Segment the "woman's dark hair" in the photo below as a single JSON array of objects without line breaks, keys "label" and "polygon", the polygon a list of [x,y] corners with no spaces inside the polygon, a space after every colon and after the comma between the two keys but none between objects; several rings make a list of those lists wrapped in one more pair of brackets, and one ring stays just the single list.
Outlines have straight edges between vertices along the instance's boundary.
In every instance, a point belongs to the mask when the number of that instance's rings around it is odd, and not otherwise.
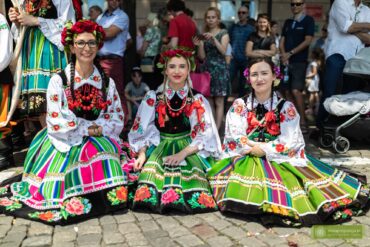
[{"label": "woman's dark hair", "polygon": [[[258,63],[263,62],[267,63],[270,67],[271,70],[274,75],[275,73],[274,66],[275,68],[275,66],[271,58],[269,57],[264,57],[262,58],[254,58],[250,60],[249,60],[247,68],[248,68],[250,72],[250,68],[255,64]],[[253,111],[253,103],[255,95],[255,93],[253,87],[251,87],[252,99],[251,104],[251,108]],[[272,109],[273,101],[273,99],[274,87],[272,83],[271,98],[270,105],[270,109]]]},{"label": "woman's dark hair", "polygon": [[322,49],[318,47],[314,48],[311,52],[311,55],[312,59],[317,60],[318,62],[318,66],[320,70],[323,70],[323,68],[325,64],[325,55]]},{"label": "woman's dark hair", "polygon": [[184,10],[184,13],[188,16],[192,18],[194,15],[194,13],[191,9],[187,8]]},{"label": "woman's dark hair", "polygon": [[167,10],[170,11],[176,11],[174,12],[181,11],[185,11],[186,7],[185,8],[185,4],[183,0],[169,0],[169,1],[166,6],[167,6]]},{"label": "woman's dark hair", "polygon": [[100,13],[100,15],[103,11],[99,6],[95,5],[92,6],[88,9],[90,10],[94,10]]}]

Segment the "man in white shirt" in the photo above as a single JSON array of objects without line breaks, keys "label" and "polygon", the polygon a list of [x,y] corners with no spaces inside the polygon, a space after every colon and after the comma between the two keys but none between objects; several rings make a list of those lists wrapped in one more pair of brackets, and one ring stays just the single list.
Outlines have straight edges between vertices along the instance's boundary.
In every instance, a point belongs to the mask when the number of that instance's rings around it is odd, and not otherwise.
[{"label": "man in white shirt", "polygon": [[[361,2],[361,0],[335,0],[331,8],[329,16],[328,35],[325,53],[326,55],[326,60],[325,73],[323,83],[323,94],[317,118],[317,125],[320,127],[323,121],[327,118],[328,114],[323,106],[323,103],[325,99],[335,94],[342,81],[344,67],[347,60],[355,56],[359,50],[365,47],[365,44],[370,44],[370,9]],[[357,90],[358,86],[355,79],[350,81],[344,81],[342,87],[343,85],[342,93],[346,93]]]},{"label": "man in white shirt", "polygon": [[127,109],[126,102],[124,94],[124,87],[125,89],[124,80],[124,62],[123,57],[126,49],[126,45],[128,37],[129,23],[129,19],[126,13],[119,8],[122,0],[107,0],[108,5],[108,9],[103,13],[102,17],[98,20],[98,24],[102,26],[106,32],[106,36],[103,47],[99,51],[98,55],[100,59],[100,63],[105,72],[110,77],[115,81],[116,87],[121,99],[122,107],[124,111],[125,115],[127,115]]}]

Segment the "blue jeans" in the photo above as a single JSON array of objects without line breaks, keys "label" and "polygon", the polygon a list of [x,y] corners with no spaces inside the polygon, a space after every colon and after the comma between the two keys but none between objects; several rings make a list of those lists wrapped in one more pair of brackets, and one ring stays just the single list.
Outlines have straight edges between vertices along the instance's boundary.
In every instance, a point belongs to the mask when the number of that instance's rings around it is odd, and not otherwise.
[{"label": "blue jeans", "polygon": [[238,80],[238,89],[239,97],[240,97],[244,96],[247,92],[246,87],[246,80],[243,74],[243,73],[247,66],[247,61],[241,61],[233,59],[232,60],[230,64],[230,77],[231,83],[234,83],[235,78],[239,79]]},{"label": "blue jeans", "polygon": [[336,93],[339,85],[340,86],[343,79],[343,70],[346,62],[343,56],[339,54],[333,54],[326,59],[324,79],[322,80],[323,86],[323,92],[322,97],[320,101],[320,104],[316,123],[319,128],[323,125],[322,124],[329,115],[325,109],[323,103],[325,99],[330,97]]}]

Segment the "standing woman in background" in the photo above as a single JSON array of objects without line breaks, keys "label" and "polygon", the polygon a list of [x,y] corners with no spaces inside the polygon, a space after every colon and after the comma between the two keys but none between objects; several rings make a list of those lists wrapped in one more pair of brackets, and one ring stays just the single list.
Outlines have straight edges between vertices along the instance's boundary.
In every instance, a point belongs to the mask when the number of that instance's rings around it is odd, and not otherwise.
[{"label": "standing woman in background", "polygon": [[275,37],[271,33],[270,19],[267,14],[259,14],[257,20],[257,28],[256,32],[252,33],[249,38],[246,45],[246,54],[248,58],[254,58],[271,57],[276,54],[276,50]]},{"label": "standing woman in background", "polygon": [[226,64],[225,56],[229,42],[229,36],[227,30],[220,28],[221,14],[219,10],[214,7],[209,7],[205,14],[205,33],[201,35],[194,37],[193,41],[197,48],[199,60],[205,61],[205,68],[211,75],[211,80],[210,84],[211,88],[211,95],[208,99],[214,115],[217,128],[219,130],[221,126],[224,113],[224,98],[229,94],[230,88],[230,78],[229,71]]},{"label": "standing woman in background", "polygon": [[[52,76],[66,67],[66,58],[64,52],[64,48],[61,42],[61,33],[65,23],[68,20],[75,21],[75,12],[71,0],[59,1],[61,0],[24,0],[22,6],[26,6],[23,10],[13,7],[9,9],[9,18],[18,31],[24,26],[25,32],[24,39],[22,43],[22,58],[21,87],[21,115],[27,118],[31,118],[35,117],[41,123],[42,127],[46,127],[46,101],[47,103],[46,93],[49,81]],[[28,133],[33,131],[30,126]]]}]

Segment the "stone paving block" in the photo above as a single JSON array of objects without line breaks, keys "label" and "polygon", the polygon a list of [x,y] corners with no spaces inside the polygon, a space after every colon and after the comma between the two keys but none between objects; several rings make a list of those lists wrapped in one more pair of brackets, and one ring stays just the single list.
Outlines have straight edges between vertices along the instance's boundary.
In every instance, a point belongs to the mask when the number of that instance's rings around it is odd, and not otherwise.
[{"label": "stone paving block", "polygon": [[77,225],[72,225],[62,226],[58,225],[54,227],[54,233],[61,232],[67,232],[71,231],[76,232],[75,228],[76,229],[78,229]]},{"label": "stone paving block", "polygon": [[0,216],[0,225],[11,225],[14,219],[13,217],[9,216]]},{"label": "stone paving block", "polygon": [[77,239],[77,243],[79,246],[100,245],[102,238],[101,234],[88,234],[86,235],[78,235]]},{"label": "stone paving block", "polygon": [[174,217],[176,220],[180,222],[180,224],[181,224],[188,228],[191,228],[202,223],[203,222],[200,218],[196,217],[193,215],[186,215],[182,216],[183,215]]},{"label": "stone paving block", "polygon": [[155,247],[172,247],[179,246],[174,242],[173,241],[173,240],[168,237],[159,237],[157,238],[156,238],[150,241],[150,244]]},{"label": "stone paving block", "polygon": [[27,238],[23,241],[22,246],[23,247],[47,247],[51,246],[52,242],[52,237],[50,236],[34,236]]},{"label": "stone paving block", "polygon": [[153,219],[157,219],[162,218],[167,216],[160,214],[156,213],[152,213],[149,215],[151,215]]},{"label": "stone paving block", "polygon": [[13,243],[13,246],[19,246],[23,240],[25,237],[26,239],[26,227],[24,231],[12,231],[13,229],[7,233],[7,235],[2,239],[2,243]]},{"label": "stone paving block", "polygon": [[53,244],[56,243],[54,244],[61,242],[72,242],[76,240],[77,238],[77,233],[73,230],[66,230],[62,232],[58,231],[59,232],[54,232],[53,239]]},{"label": "stone paving block", "polygon": [[80,228],[80,227],[85,226],[98,226],[99,224],[99,220],[98,218],[94,218],[92,219],[91,219],[78,223],[76,226]]},{"label": "stone paving block", "polygon": [[180,237],[174,239],[174,241],[175,241],[181,245],[181,246],[186,247],[197,246],[203,244],[204,244],[203,241],[196,236],[194,235],[188,235]]},{"label": "stone paving block", "polygon": [[262,225],[258,223],[254,222],[247,222],[246,224],[239,226],[248,233],[246,234],[249,235],[253,235],[260,234],[266,231],[267,229]]},{"label": "stone paving block", "polygon": [[121,234],[126,235],[130,233],[135,233],[140,232],[140,228],[134,223],[125,223],[123,224],[119,224],[118,229]]},{"label": "stone paving block", "polygon": [[149,242],[147,240],[144,235],[140,232],[134,232],[136,233],[132,233],[125,235],[126,240],[129,246],[150,246]]},{"label": "stone paving block", "polygon": [[32,221],[21,218],[16,218],[13,220],[13,224],[14,226],[23,225],[29,226],[30,225]]},{"label": "stone paving block", "polygon": [[125,242],[125,238],[124,237],[121,233],[117,232],[105,232],[103,235],[103,244],[108,245],[124,243]]},{"label": "stone paving block", "polygon": [[287,227],[273,227],[271,230],[279,236],[283,236],[287,237],[288,236],[296,233],[301,232],[300,229],[291,228]]},{"label": "stone paving block", "polygon": [[150,220],[146,221],[142,221],[138,223],[139,226],[143,232],[153,231],[159,229],[160,229],[160,228],[154,220]]},{"label": "stone paving block", "polygon": [[178,225],[179,226],[174,226],[173,228],[167,229],[168,232],[170,237],[173,238],[179,237],[187,235],[190,235],[191,233],[188,229],[182,226]]},{"label": "stone paving block", "polygon": [[206,241],[210,246],[215,247],[226,247],[233,246],[233,243],[228,237],[224,236],[216,236],[218,237],[213,237],[206,240]]},{"label": "stone paving block", "polygon": [[118,224],[114,223],[115,224],[108,224],[102,225],[103,234],[105,232],[118,232]]},{"label": "stone paving block", "polygon": [[246,231],[239,228],[240,227],[233,226],[229,226],[231,227],[226,228],[220,231],[224,234],[232,238],[232,239],[239,240],[243,239],[243,238],[247,237],[247,235]]},{"label": "stone paving block", "polygon": [[52,235],[54,228],[54,227],[37,222],[32,222],[28,230],[28,236],[35,236],[48,235]]},{"label": "stone paving block", "polygon": [[9,225],[0,225],[0,238],[1,238],[5,237],[8,232],[11,228],[11,227],[10,223]]},{"label": "stone paving block", "polygon": [[101,226],[97,225],[87,226],[89,225],[83,225],[78,227],[78,234],[79,236],[82,235],[96,234],[100,234],[102,233],[102,229]]},{"label": "stone paving block", "polygon": [[[271,246],[279,245],[283,245],[288,243],[288,242],[285,237],[280,237],[274,233],[268,232],[256,236],[256,238],[265,243],[266,243]],[[297,243],[294,241],[293,241],[293,242]],[[306,234],[305,236],[307,236]]]},{"label": "stone paving block", "polygon": [[197,225],[191,228],[192,233],[203,239],[207,239],[209,238],[216,237],[218,234],[212,227],[207,224],[200,224],[202,225]]},{"label": "stone paving block", "polygon": [[152,220],[152,219],[151,215],[146,212],[135,212],[133,213],[138,222],[145,221]]},{"label": "stone paving block", "polygon": [[255,237],[246,237],[248,238],[244,238],[238,241],[239,244],[244,247],[259,247],[274,246],[265,243]]},{"label": "stone paving block", "polygon": [[104,225],[115,224],[117,223],[115,218],[111,215],[106,215],[104,216],[99,218],[100,225]]},{"label": "stone paving block", "polygon": [[131,222],[135,222],[136,220],[136,219],[132,213],[130,212],[122,214],[115,214],[114,217],[116,220],[118,224]]},{"label": "stone paving block", "polygon": [[294,234],[287,237],[286,240],[290,242],[297,243],[298,245],[302,245],[313,244],[317,242],[317,241],[313,239],[307,235],[306,234],[298,233],[299,234]]},{"label": "stone paving block", "polygon": [[212,212],[213,213],[206,213],[198,214],[197,217],[204,220],[204,221],[209,222],[213,222],[219,220],[220,220],[220,218]]},{"label": "stone paving block", "polygon": [[331,247],[338,246],[346,242],[344,241],[346,240],[340,239],[319,239],[318,241],[326,246]]},{"label": "stone paving block", "polygon": [[73,242],[58,242],[54,243],[54,241],[52,247],[74,247],[75,245],[75,243]]},{"label": "stone paving block", "polygon": [[219,231],[220,231],[230,226],[231,226],[233,225],[229,222],[225,220],[219,219],[215,221],[214,221],[211,223],[209,223],[212,227]]},{"label": "stone paving block", "polygon": [[155,239],[157,238],[166,237],[169,235],[167,231],[162,230],[158,229],[159,230],[156,230],[145,232],[143,234],[146,239],[150,242]]},{"label": "stone paving block", "polygon": [[177,226],[179,226],[179,222],[175,220],[172,216],[168,216],[166,217],[161,218],[157,219],[156,218],[156,222],[160,225],[162,229],[167,230],[173,228]]},{"label": "stone paving block", "polygon": [[351,247],[356,246],[349,243],[344,243],[338,246],[339,247]]},{"label": "stone paving block", "polygon": [[26,234],[28,227],[24,225],[20,226],[12,226],[12,227],[8,233],[8,234],[11,233],[15,233],[19,232],[23,233],[24,231]]}]

